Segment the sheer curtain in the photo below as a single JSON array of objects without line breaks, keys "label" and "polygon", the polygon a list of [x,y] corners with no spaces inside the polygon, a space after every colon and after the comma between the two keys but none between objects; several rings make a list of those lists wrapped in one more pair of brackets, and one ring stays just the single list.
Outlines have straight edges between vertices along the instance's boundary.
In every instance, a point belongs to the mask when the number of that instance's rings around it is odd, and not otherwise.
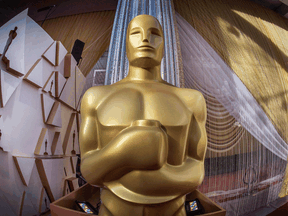
[{"label": "sheer curtain", "polygon": [[197,33],[198,32],[178,14],[176,15],[181,47],[183,68],[185,72],[190,74],[195,83],[203,87],[204,90],[214,96],[237,121],[253,136],[272,152],[284,160],[287,160],[288,146],[278,133],[265,113],[246,87],[237,76],[226,64],[220,57],[201,36]]},{"label": "sheer curtain", "polygon": [[192,26],[178,14],[176,14],[180,42],[185,83],[185,88],[193,88],[202,92],[207,102],[207,121],[208,149],[205,164],[205,169],[206,175],[203,183],[199,189],[224,207],[227,211],[227,215],[240,215],[245,214],[269,203],[277,199],[282,183],[285,171],[288,147],[284,140],[282,139],[265,113],[246,87],[234,72]]}]

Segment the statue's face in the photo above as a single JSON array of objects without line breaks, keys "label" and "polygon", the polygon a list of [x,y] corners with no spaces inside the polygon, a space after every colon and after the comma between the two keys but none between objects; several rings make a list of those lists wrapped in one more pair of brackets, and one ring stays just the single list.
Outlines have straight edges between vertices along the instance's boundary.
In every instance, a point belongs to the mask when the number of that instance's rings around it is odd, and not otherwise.
[{"label": "statue's face", "polygon": [[148,15],[140,15],[131,20],[128,26],[126,40],[126,47],[127,55],[130,65],[145,68],[150,68],[161,64],[161,59],[163,58],[164,46],[164,41],[162,28],[157,19],[152,16]]}]

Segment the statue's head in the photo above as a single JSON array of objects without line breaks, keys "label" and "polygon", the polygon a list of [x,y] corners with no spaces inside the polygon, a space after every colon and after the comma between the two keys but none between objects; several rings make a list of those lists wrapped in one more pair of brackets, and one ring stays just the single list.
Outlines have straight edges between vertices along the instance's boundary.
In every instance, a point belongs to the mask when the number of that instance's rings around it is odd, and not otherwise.
[{"label": "statue's head", "polygon": [[147,68],[154,67],[160,65],[163,57],[164,51],[164,40],[163,31],[161,26],[159,22],[155,17],[148,15],[139,15],[132,19],[129,24],[127,29],[126,42],[126,49],[127,55],[130,65],[138,67]]}]

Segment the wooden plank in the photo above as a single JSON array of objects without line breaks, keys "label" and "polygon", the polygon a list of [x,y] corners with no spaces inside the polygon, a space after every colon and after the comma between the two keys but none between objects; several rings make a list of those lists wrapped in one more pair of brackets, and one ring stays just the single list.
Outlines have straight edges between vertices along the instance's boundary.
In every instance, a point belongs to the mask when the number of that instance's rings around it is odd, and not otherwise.
[{"label": "wooden plank", "polygon": [[60,132],[55,132],[52,143],[51,147],[51,151],[52,155],[54,155],[57,145],[60,135]]},{"label": "wooden plank", "polygon": [[67,54],[65,57],[64,62],[65,60],[64,65],[64,76],[65,78],[69,78],[71,75],[71,66],[72,54]]},{"label": "wooden plank", "polygon": [[40,179],[41,179],[42,184],[45,189],[50,201],[50,203],[55,201],[53,194],[46,175],[44,167],[42,160],[43,159],[36,158],[35,162],[36,164]]},{"label": "wooden plank", "polygon": [[23,79],[30,83],[38,88],[42,88],[43,86],[43,76],[42,74],[43,70],[41,58],[39,58],[29,70],[26,74]]},{"label": "wooden plank", "polygon": [[43,142],[46,134],[47,128],[42,128],[41,133],[40,131],[40,135],[38,139],[36,147],[34,151],[34,154],[39,155],[40,153],[40,152],[42,145]]},{"label": "wooden plank", "polygon": [[48,62],[54,66],[56,65],[56,42],[53,42],[47,50],[43,53],[42,57],[48,61]]},{"label": "wooden plank", "polygon": [[55,101],[53,105],[47,120],[46,123],[52,126],[60,127],[62,126],[61,111],[60,102],[56,101]]},{"label": "wooden plank", "polygon": [[18,172],[23,184],[26,186],[28,186],[32,171],[35,160],[34,158],[29,158],[13,156],[13,160],[17,169]]},{"label": "wooden plank", "polygon": [[41,94],[41,103],[42,111],[43,121],[45,124],[48,120],[48,118],[50,114],[52,109],[55,102],[52,98],[44,94]]},{"label": "wooden plank", "polygon": [[69,121],[65,135],[64,140],[62,146],[64,154],[66,153],[66,148],[67,150],[68,143],[70,136],[71,131],[75,117],[76,113],[72,113],[70,117]]},{"label": "wooden plank", "polygon": [[42,187],[41,192],[39,203],[39,208],[38,212],[41,213],[42,209],[42,202],[44,195],[45,189],[46,188]]},{"label": "wooden plank", "polygon": [[26,191],[23,191],[22,198],[21,197],[21,202],[19,212],[19,216],[22,216],[23,207],[25,198]]}]

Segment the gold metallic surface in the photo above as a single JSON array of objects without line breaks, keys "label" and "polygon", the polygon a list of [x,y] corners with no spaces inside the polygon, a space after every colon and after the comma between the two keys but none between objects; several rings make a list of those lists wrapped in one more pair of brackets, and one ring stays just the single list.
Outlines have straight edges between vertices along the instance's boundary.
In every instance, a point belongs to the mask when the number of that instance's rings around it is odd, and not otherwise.
[{"label": "gold metallic surface", "polygon": [[81,168],[82,174],[89,183],[104,188],[101,195],[102,203],[100,215],[160,215],[185,215],[184,207],[185,195],[195,189],[202,181],[204,177],[204,161],[207,145],[207,140],[205,128],[206,116],[206,106],[204,98],[200,92],[190,89],[183,89],[175,87],[162,80],[160,73],[160,65],[163,54],[164,40],[161,26],[156,18],[148,15],[139,15],[130,22],[127,30],[126,47],[129,64],[129,72],[126,78],[112,85],[106,86],[98,86],[90,88],[83,97],[81,105],[81,116],[82,120],[80,132]]}]

